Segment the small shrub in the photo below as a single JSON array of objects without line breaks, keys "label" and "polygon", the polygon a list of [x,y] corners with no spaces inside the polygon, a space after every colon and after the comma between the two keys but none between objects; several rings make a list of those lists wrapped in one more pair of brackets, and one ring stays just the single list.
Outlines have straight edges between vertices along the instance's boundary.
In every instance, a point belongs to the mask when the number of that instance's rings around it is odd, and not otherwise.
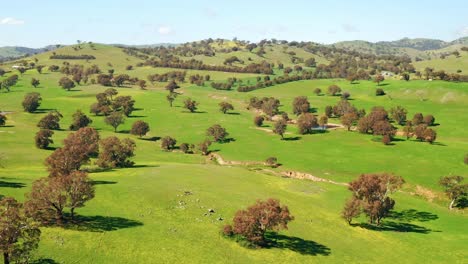
[{"label": "small shrub", "polygon": [[376,96],[381,96],[385,95],[385,93],[383,89],[381,88],[377,88],[376,91]]},{"label": "small shrub", "polygon": [[261,127],[262,126],[264,121],[264,117],[260,116],[256,116],[254,119],[254,123],[257,127]]}]

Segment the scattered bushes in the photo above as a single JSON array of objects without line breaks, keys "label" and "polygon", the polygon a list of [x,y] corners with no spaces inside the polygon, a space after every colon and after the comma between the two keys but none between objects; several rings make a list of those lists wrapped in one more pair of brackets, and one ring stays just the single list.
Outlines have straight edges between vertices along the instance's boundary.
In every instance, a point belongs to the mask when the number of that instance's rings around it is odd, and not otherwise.
[{"label": "scattered bushes", "polygon": [[176,139],[173,138],[169,136],[167,136],[161,139],[161,148],[166,151],[169,151],[174,149],[177,142]]},{"label": "scattered bushes", "polygon": [[129,167],[133,166],[134,162],[130,161],[129,158],[134,156],[134,152],[136,144],[133,140],[126,138],[122,140],[114,136],[112,136],[107,138],[100,141],[100,149],[98,159],[96,163],[99,167],[106,168],[120,168]]},{"label": "scattered bushes", "polygon": [[230,134],[226,131],[226,129],[222,127],[218,124],[215,124],[207,129],[206,134],[207,136],[212,137],[214,141],[221,143],[222,143],[226,141],[226,137]]},{"label": "scattered bushes", "polygon": [[69,128],[71,130],[75,131],[79,129],[87,126],[92,123],[92,120],[84,114],[81,110],[77,110],[73,115],[72,117],[73,121]]},{"label": "scattered bushes", "polygon": [[54,132],[48,129],[41,129],[36,133],[35,140],[35,144],[37,148],[42,149],[46,149],[49,145],[53,143],[53,141],[51,138],[54,133]]},{"label": "scattered bushes", "polygon": [[35,112],[37,110],[41,103],[42,99],[39,93],[35,92],[30,93],[26,94],[23,100],[22,104],[24,111],[31,113]]},{"label": "scattered bushes", "polygon": [[50,55],[50,59],[54,59],[71,60],[92,60],[96,59],[96,57],[92,55],[72,55],[60,54]]},{"label": "scattered bushes", "polygon": [[382,96],[386,94],[382,88],[377,88],[375,93],[377,97],[378,96]]},{"label": "scattered bushes", "polygon": [[140,138],[147,134],[150,130],[149,125],[148,123],[141,120],[137,120],[139,121],[134,122],[130,131],[130,134],[139,136]]},{"label": "scattered bushes", "polygon": [[264,117],[262,116],[255,116],[254,121],[255,126],[260,127],[262,126],[264,121]]},{"label": "scattered bushes", "polygon": [[223,228],[224,235],[229,236],[234,234],[239,235],[255,245],[260,246],[264,245],[266,241],[265,238],[265,233],[268,231],[277,231],[281,229],[287,229],[287,224],[295,218],[290,213],[288,207],[280,204],[279,200],[270,198],[265,201],[259,200],[253,205],[244,210],[237,211],[234,217],[232,226],[228,225]]}]

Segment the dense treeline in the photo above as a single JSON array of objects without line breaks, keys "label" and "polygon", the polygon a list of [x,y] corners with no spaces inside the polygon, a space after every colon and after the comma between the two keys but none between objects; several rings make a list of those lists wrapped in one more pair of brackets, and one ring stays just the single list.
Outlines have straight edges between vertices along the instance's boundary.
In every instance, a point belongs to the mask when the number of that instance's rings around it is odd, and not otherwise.
[{"label": "dense treeline", "polygon": [[55,54],[50,56],[50,59],[62,59],[79,60],[92,60],[96,59],[96,57],[92,55],[87,55],[85,54],[81,55],[77,55],[59,54]]}]

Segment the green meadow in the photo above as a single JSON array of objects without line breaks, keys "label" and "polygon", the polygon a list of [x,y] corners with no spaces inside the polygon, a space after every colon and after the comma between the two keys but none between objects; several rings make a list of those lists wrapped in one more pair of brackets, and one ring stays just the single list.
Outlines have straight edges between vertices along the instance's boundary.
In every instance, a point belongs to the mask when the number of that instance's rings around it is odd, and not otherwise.
[{"label": "green meadow", "polygon": [[[90,173],[96,188],[96,197],[77,211],[83,223],[72,228],[43,227],[40,245],[35,255],[36,263],[329,263],[463,263],[467,261],[468,219],[464,210],[447,210],[448,202],[437,183],[440,177],[448,175],[468,176],[463,157],[468,151],[468,83],[416,80],[406,81],[386,80],[379,87],[385,90],[386,96],[375,97],[376,84],[370,81],[362,81],[352,84],[343,80],[314,80],[293,82],[244,93],[215,90],[207,84],[202,87],[183,82],[172,108],[166,100],[165,83],[149,83],[146,91],[134,86],[116,88],[120,95],[132,95],[136,109],[115,134],[112,128],[104,123],[104,117],[88,114],[90,105],[96,101],[95,95],[107,88],[98,85],[82,84],[68,92],[57,85],[63,74],[45,71],[41,74],[29,69],[9,92],[0,91],[0,110],[7,113],[7,125],[0,128],[0,194],[24,201],[33,181],[47,175],[44,161],[53,151],[37,149],[33,144],[38,122],[49,110],[58,110],[63,116],[60,131],[55,131],[52,147],[60,147],[69,130],[72,114],[79,108],[93,119],[91,126],[99,131],[101,138],[115,135],[121,138],[129,137],[136,141],[135,167]],[[255,112],[247,109],[249,98],[271,96],[281,99],[281,109],[293,119],[292,102],[295,96],[307,96],[316,114],[322,115],[326,105],[335,105],[341,98],[324,95],[316,96],[312,91],[318,87],[324,91],[334,83],[351,94],[350,103],[369,112],[373,106],[384,106],[387,110],[399,105],[408,109],[409,118],[419,112],[436,116],[437,141],[433,144],[397,136],[391,146],[382,145],[379,137],[338,128],[308,135],[299,135],[295,125],[289,125],[284,140],[272,132],[272,122],[267,122],[259,129],[253,124]],[[351,193],[342,185],[280,177],[254,166],[221,166],[201,155],[161,151],[159,137],[170,136],[176,138],[178,143],[198,143],[206,139],[205,130],[214,124],[220,124],[228,130],[231,142],[211,145],[210,150],[227,160],[244,161],[262,161],[274,155],[282,165],[273,171],[298,171],[342,183],[351,181],[363,173],[390,172],[403,177],[406,183],[401,191],[392,195],[396,201],[394,213],[384,220],[383,226],[378,230],[362,225],[350,226],[339,216],[344,203]],[[251,249],[222,236],[220,230],[225,224],[231,223],[234,212],[253,204],[257,199],[276,198],[288,206],[295,220],[290,223],[288,230],[270,234],[273,243],[269,248]],[[169,72],[177,69],[140,67],[125,72],[125,66],[138,64],[139,59],[123,54],[119,48],[96,44],[95,51],[88,48],[80,52],[97,56],[97,60],[69,62],[88,65],[97,64],[104,71],[115,68],[115,74],[125,73],[144,80],[148,74]],[[196,71],[188,70],[187,77],[193,74],[210,74],[212,80],[221,81],[234,77],[254,82],[256,74]],[[36,113],[24,113],[21,104],[24,94],[38,91],[42,97],[42,104]],[[151,130],[142,140],[128,133],[134,121],[143,120],[149,123]],[[199,102],[197,113],[189,113],[183,106],[183,100],[189,97]],[[61,64],[62,60],[49,60],[50,53],[35,55],[41,65]],[[235,110],[227,114],[220,113],[218,105],[222,100],[234,104]],[[29,84],[32,77],[41,80],[37,89]],[[64,47],[56,53],[71,53],[71,47]],[[340,124],[340,119],[330,118],[329,123]],[[365,218],[360,218],[357,223],[366,223]]]}]

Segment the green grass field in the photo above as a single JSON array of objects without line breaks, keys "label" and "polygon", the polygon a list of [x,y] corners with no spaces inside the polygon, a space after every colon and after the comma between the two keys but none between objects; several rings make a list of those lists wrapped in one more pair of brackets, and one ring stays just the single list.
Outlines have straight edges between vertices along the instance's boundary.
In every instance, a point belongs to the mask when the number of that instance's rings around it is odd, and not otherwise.
[{"label": "green grass field", "polygon": [[[468,85],[464,83],[413,81],[385,81],[382,86],[388,96],[375,97],[376,83],[364,81],[354,84],[340,80],[314,80],[289,83],[246,93],[223,91],[183,84],[172,109],[165,98],[164,83],[159,83],[144,90],[134,87],[118,88],[119,94],[133,96],[137,109],[114,134],[112,128],[104,124],[103,118],[90,115],[102,138],[113,135],[133,138],[137,143],[135,168],[121,169],[89,174],[96,184],[96,197],[77,212],[86,222],[75,228],[42,227],[41,243],[35,257],[40,263],[342,263],[464,263],[468,257],[466,250],[468,225],[466,211],[449,211],[437,182],[441,176],[450,175],[468,176],[463,157],[468,151],[467,123]],[[53,147],[59,147],[66,136],[73,112],[80,109],[87,113],[96,93],[107,89],[97,85],[82,85],[68,92],[58,86],[59,73],[38,74],[34,69],[23,75],[10,93],[0,92],[0,110],[8,113],[7,127],[0,127],[0,154],[4,157],[0,171],[0,194],[23,200],[34,180],[47,175],[43,161],[52,151],[35,149],[34,137],[38,120],[50,109],[57,109],[64,115],[61,124],[64,131],[55,131]],[[384,146],[377,137],[339,129],[311,135],[298,135],[296,127],[289,124],[287,138],[299,137],[299,140],[280,140],[279,136],[269,132],[272,123],[266,122],[262,129],[255,128],[253,121],[255,113],[246,109],[248,99],[253,96],[273,96],[281,99],[281,109],[293,117],[291,105],[294,96],[306,95],[318,114],[322,114],[326,105],[336,104],[340,97],[315,96],[312,89],[319,87],[324,91],[330,84],[338,84],[343,90],[351,93],[351,103],[368,111],[375,105],[390,107],[401,105],[408,109],[410,118],[416,112],[434,115],[438,124],[435,128],[438,134],[435,145],[399,138],[390,146]],[[403,191],[395,194],[397,213],[385,220],[382,231],[356,226],[350,226],[339,216],[344,202],[350,194],[344,186],[273,176],[250,168],[217,165],[198,154],[188,155],[177,152],[163,152],[158,141],[141,140],[127,133],[133,122],[140,119],[149,122],[151,130],[145,138],[171,136],[179,142],[197,143],[205,139],[205,129],[219,122],[235,141],[223,144],[214,144],[209,148],[228,160],[261,161],[274,155],[282,165],[275,171],[294,170],[341,182],[347,182],[366,172],[391,172],[403,177],[406,181]],[[231,221],[235,212],[261,199],[277,198],[289,207],[296,219],[289,224],[289,230],[279,232],[273,248],[249,249],[219,235],[221,227]],[[107,70],[107,61],[111,63],[117,74],[122,73],[126,65],[135,64],[137,59],[131,58],[127,62],[118,48],[96,45],[96,50],[82,51],[97,57],[95,63]],[[33,91],[41,93],[43,100],[39,113],[30,114],[22,111],[21,102],[25,94]],[[161,73],[174,70],[142,67],[127,73],[145,80],[149,73]],[[231,77],[250,79],[258,75],[215,72],[209,72],[213,80],[224,80]],[[198,113],[189,113],[182,108],[183,100],[189,96],[200,103]],[[231,102],[235,108],[232,114],[221,114],[217,104],[223,100]],[[433,201],[414,194],[418,185],[436,195]],[[40,64],[61,64],[61,61],[50,61],[47,54],[38,55]],[[40,79],[41,85],[34,89],[29,83],[32,77]],[[211,207],[216,213],[206,215]],[[329,123],[340,123],[335,118]],[[189,74],[206,72],[188,71]],[[192,195],[183,195],[188,190]]]}]

